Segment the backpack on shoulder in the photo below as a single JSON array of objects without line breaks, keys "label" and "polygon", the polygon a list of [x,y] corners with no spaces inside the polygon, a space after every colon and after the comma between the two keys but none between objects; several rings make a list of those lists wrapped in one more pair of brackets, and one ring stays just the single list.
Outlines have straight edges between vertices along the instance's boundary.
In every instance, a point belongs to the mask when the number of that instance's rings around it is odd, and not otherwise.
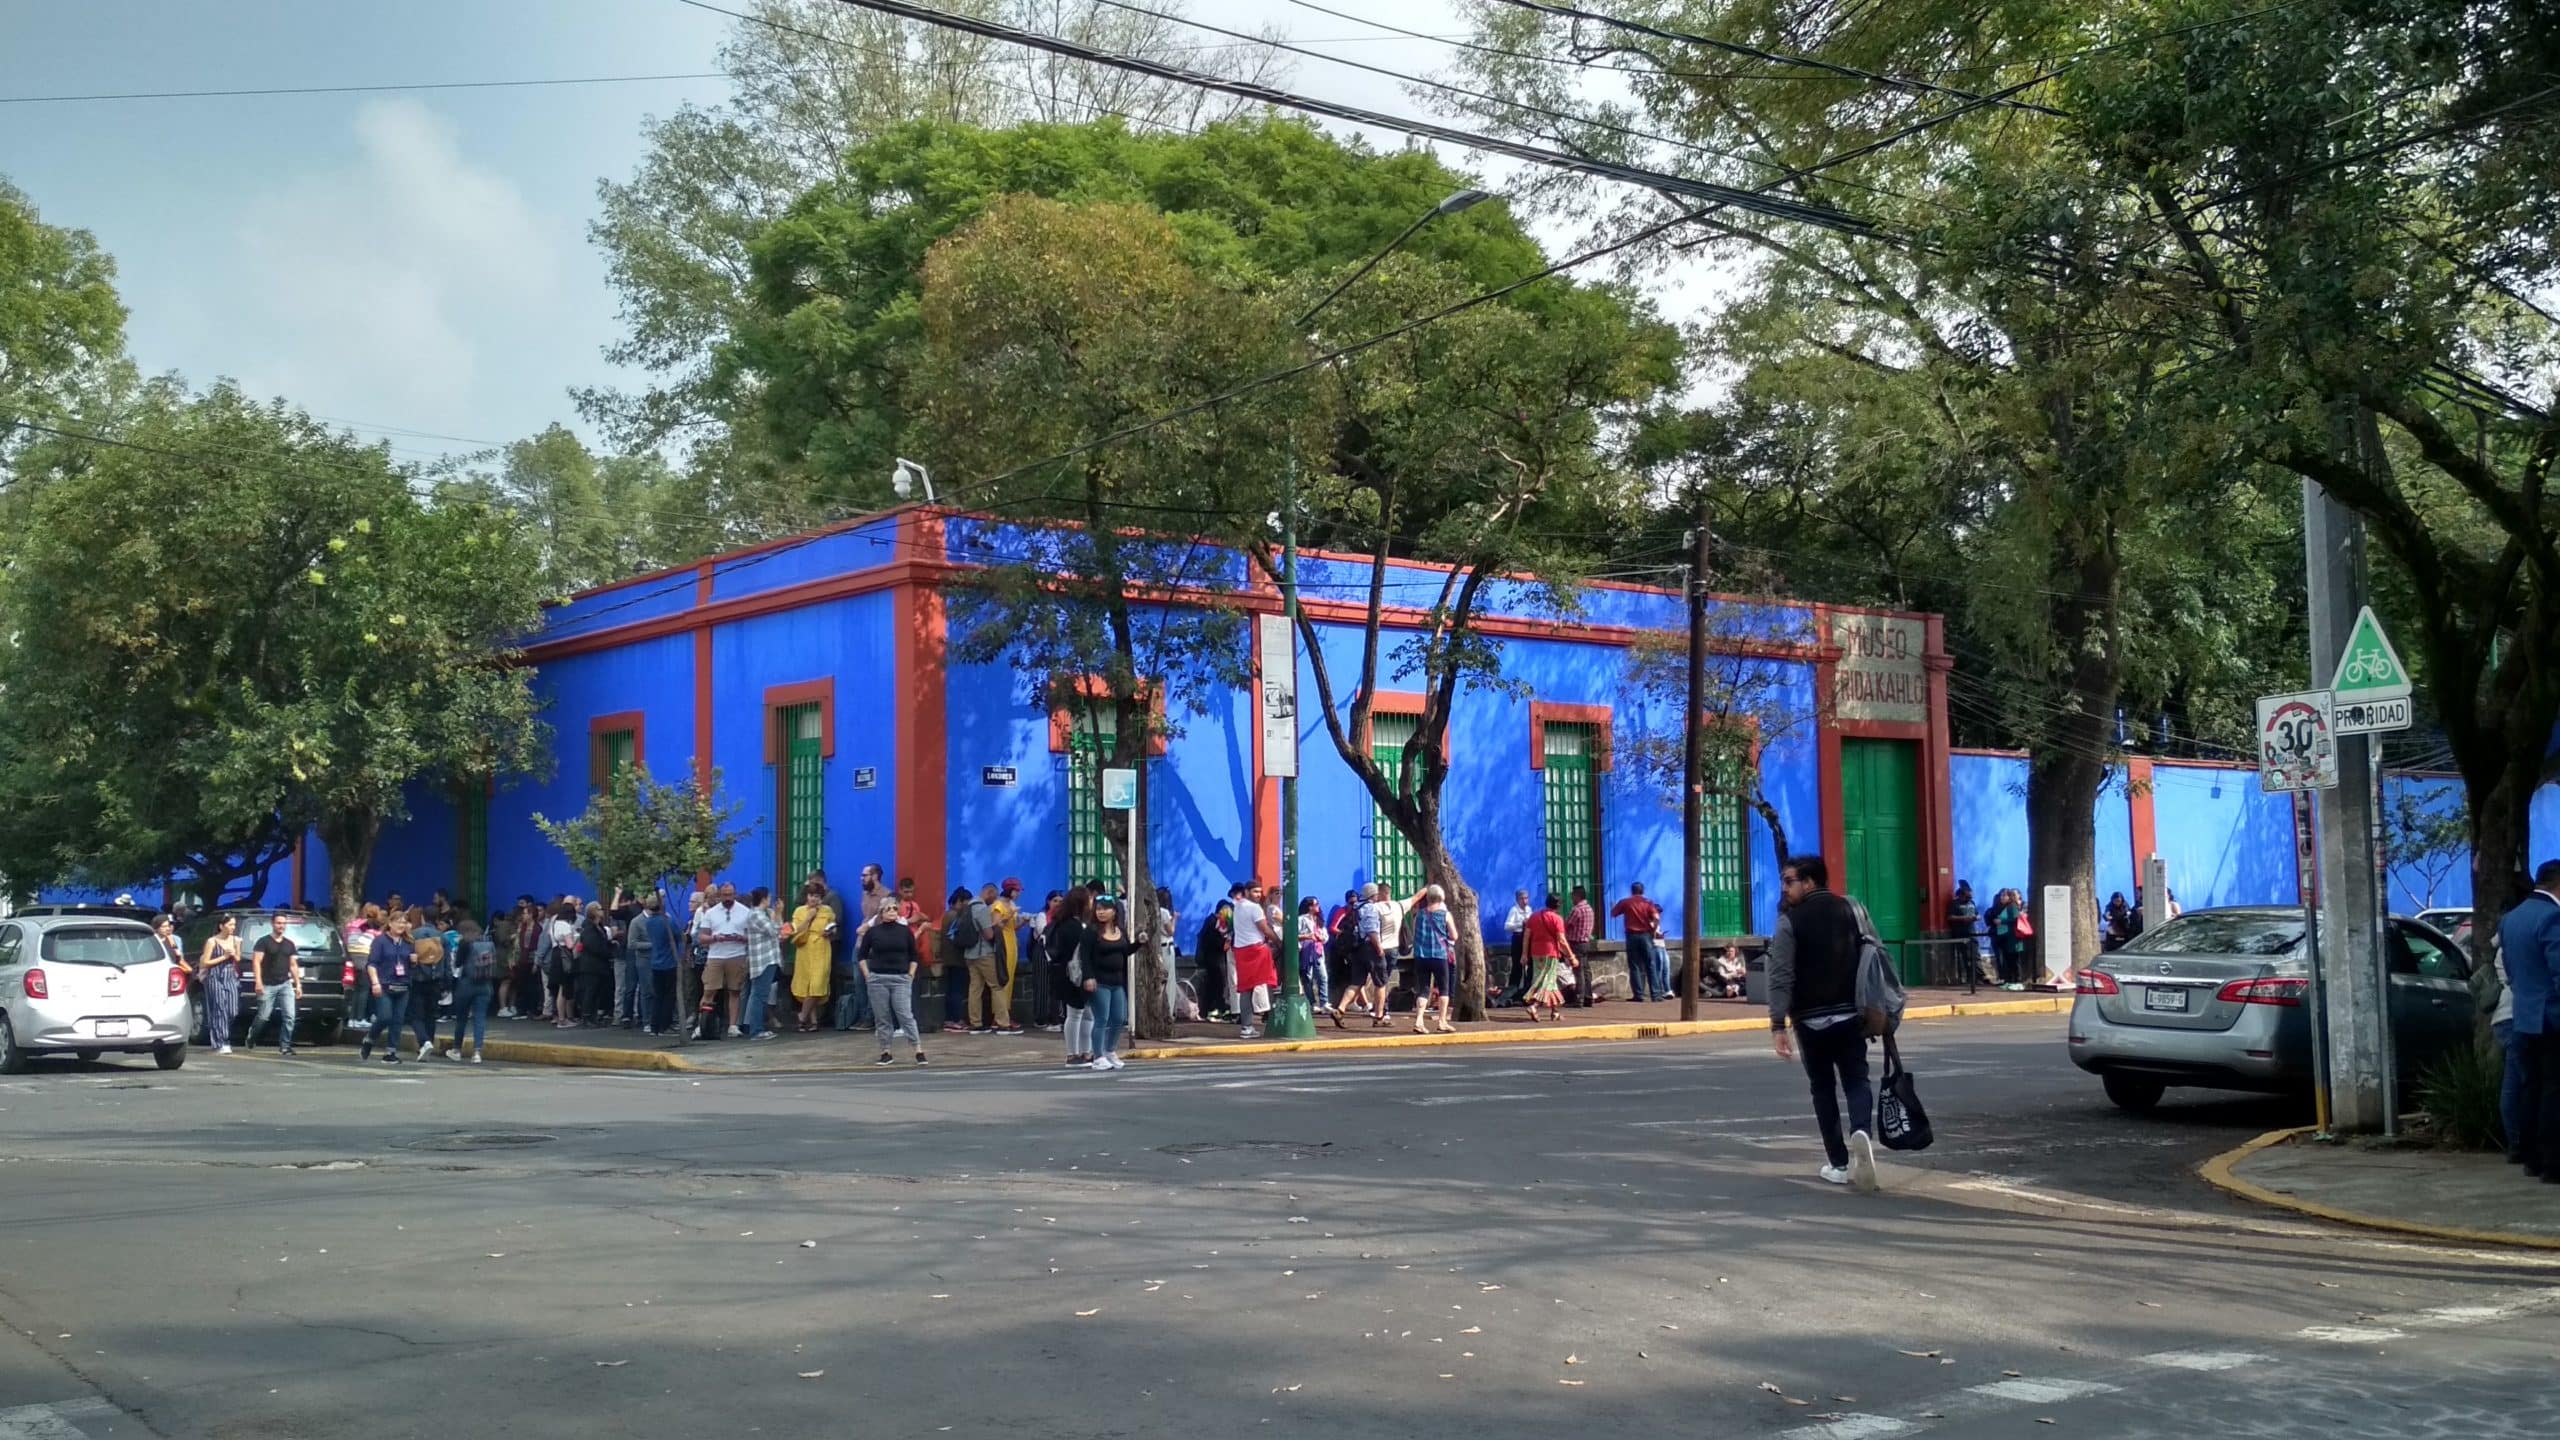
[{"label": "backpack on shoulder", "polygon": [[1864,904],[1852,900],[1861,939],[1856,982],[1856,1001],[1863,1033],[1870,1038],[1891,1036],[1897,1029],[1907,1006],[1907,993],[1891,955],[1883,945]]}]

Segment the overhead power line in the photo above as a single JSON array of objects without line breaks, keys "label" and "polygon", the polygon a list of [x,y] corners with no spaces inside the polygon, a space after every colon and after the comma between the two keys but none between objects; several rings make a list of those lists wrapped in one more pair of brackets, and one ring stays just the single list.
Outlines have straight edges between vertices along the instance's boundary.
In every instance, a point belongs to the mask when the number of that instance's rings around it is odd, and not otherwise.
[{"label": "overhead power line", "polygon": [[[1782,66],[1804,68],[1914,94],[1935,94],[1968,101],[1987,99],[1980,94],[1914,78],[1888,75],[1809,56],[1782,53],[1698,33],[1674,30],[1544,0],[1497,0],[1503,4],[1553,17],[1587,21],[1673,43],[1697,45]],[[2055,116],[2066,113],[2034,102],[2002,97],[1993,103]]]},{"label": "overhead power line", "polygon": [[1631,184],[1716,205],[1730,205],[1773,218],[1864,237],[1881,234],[1874,222],[1831,207],[1782,199],[1761,190],[1742,189],[1584,157],[1495,136],[1307,96],[1258,83],[1225,78],[1134,56],[1123,55],[999,22],[961,15],[904,0],[837,0],[859,8],[1016,44],[1028,48],[1210,90],[1266,105],[1394,131],[1487,153]]}]

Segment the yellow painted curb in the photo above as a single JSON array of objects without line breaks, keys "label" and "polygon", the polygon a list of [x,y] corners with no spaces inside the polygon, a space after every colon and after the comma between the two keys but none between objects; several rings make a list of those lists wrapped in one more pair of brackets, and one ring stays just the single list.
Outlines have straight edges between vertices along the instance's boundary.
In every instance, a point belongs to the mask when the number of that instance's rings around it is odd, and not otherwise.
[{"label": "yellow painted curb", "polygon": [[2239,1162],[2259,1152],[2313,1133],[2313,1127],[2295,1127],[2266,1133],[2240,1146],[2210,1158],[2197,1168],[2200,1177],[2215,1188],[2251,1201],[2298,1214],[2347,1225],[2465,1244],[2560,1250],[2560,1238],[2434,1225],[2349,1211],[2269,1189],[2238,1177],[2233,1170]]},{"label": "yellow painted curb", "polygon": [[487,1042],[485,1053],[493,1060],[569,1067],[659,1072],[701,1073],[700,1068],[679,1055],[662,1051],[621,1049],[552,1043],[493,1039]]},{"label": "yellow painted curb", "polygon": [[[1764,1014],[1725,1019],[1693,1021],[1629,1022],[1462,1031],[1452,1034],[1343,1033],[1339,1038],[1233,1043],[1206,1041],[1180,1045],[1135,1048],[1125,1052],[1128,1058],[1152,1060],[1243,1057],[1342,1050],[1653,1039],[1709,1034],[1765,1032],[1770,1028]],[[2069,996],[2047,996],[2029,1000],[2010,1000],[1918,1007],[1905,1011],[1905,1021],[1989,1016],[2068,1013]]]}]

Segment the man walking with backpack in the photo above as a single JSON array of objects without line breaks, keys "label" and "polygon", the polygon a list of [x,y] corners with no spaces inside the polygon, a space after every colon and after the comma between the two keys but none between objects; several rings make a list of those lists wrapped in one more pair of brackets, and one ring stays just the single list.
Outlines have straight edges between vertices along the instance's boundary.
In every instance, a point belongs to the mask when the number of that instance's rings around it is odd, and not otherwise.
[{"label": "man walking with backpack", "polygon": [[[1789,858],[1781,867],[1782,912],[1768,951],[1768,995],[1775,1053],[1782,1059],[1799,1059],[1809,1077],[1826,1159],[1818,1174],[1824,1181],[1871,1193],[1878,1187],[1873,1142],[1874,1093],[1868,1071],[1867,1036],[1860,1009],[1859,974],[1867,924],[1855,903],[1828,890],[1827,864],[1819,854]],[[1845,1095],[1849,1133],[1843,1137],[1842,1099]]]}]

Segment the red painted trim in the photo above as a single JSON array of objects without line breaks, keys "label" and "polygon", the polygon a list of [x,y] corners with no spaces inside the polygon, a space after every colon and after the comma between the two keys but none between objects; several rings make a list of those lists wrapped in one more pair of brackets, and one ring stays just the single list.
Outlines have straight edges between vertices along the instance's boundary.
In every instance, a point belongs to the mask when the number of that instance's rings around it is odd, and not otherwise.
[{"label": "red painted trim", "polygon": [[[1251,773],[1255,778],[1253,793],[1254,876],[1283,887],[1291,879],[1282,870],[1281,779],[1266,774],[1267,761],[1261,702],[1263,668],[1273,660],[1265,655],[1262,625],[1252,626],[1255,683],[1246,720],[1250,733]],[[1276,662],[1282,664],[1292,663],[1295,650],[1293,630],[1289,653]],[[1293,907],[1295,901],[1284,896],[1284,903]]]},{"label": "red painted trim", "polygon": [[910,580],[920,572],[940,573],[951,568],[911,561],[893,561],[887,565],[725,600],[709,601],[709,578],[697,582],[697,604],[690,610],[526,646],[520,659],[537,665],[562,658],[612,649],[647,640],[892,588]]},{"label": "red painted trim", "polygon": [[764,759],[766,764],[780,764],[781,754],[778,715],[783,709],[815,703],[820,707],[822,757],[832,757],[836,752],[836,682],[833,676],[827,678],[768,687],[763,694],[764,733]]},{"label": "red painted trim", "polygon": [[[711,626],[735,622],[896,587],[933,582],[969,568],[910,557],[867,570],[712,603],[707,578],[699,586],[694,610],[529,645],[519,658],[525,663],[539,664]],[[1471,624],[1475,632],[1494,638],[1567,641],[1623,648],[1665,632],[1650,628],[1480,615]],[[1227,594],[1183,589],[1143,597],[1166,604],[1201,603],[1248,613],[1280,611],[1279,600],[1255,590]],[[1712,647],[1717,655],[1808,662],[1820,653],[1817,646],[1786,642],[1731,642],[1719,639]],[[1320,623],[1365,627],[1368,613],[1364,604],[1302,597],[1301,610]],[[1421,630],[1435,623],[1427,610],[1390,606],[1381,613],[1382,629]]]},{"label": "red painted trim", "polygon": [[[1427,698],[1420,693],[1380,691],[1372,698],[1367,717],[1358,729],[1354,739],[1355,747],[1364,755],[1372,749],[1372,727],[1369,722],[1379,715],[1411,716],[1419,721],[1425,713]],[[1441,737],[1441,757],[1444,765],[1448,762],[1450,737],[1445,727]]]},{"label": "red painted trim", "polygon": [[2155,759],[2153,763],[2158,766],[2179,769],[2222,770],[2258,773],[2261,767],[2255,763],[2182,758],[2178,759]]},{"label": "red painted trim", "polygon": [[[891,879],[914,878],[920,900],[937,912],[944,893],[947,858],[947,620],[944,598],[937,587],[910,579],[898,588],[893,629],[893,668],[905,701],[900,717],[895,824],[895,867]],[[943,516],[918,510],[903,517],[899,534],[912,551],[926,549],[939,554],[943,543]]]},{"label": "red painted trim", "polygon": [[[1584,580],[1572,582],[1576,588],[1602,589],[1680,599],[1686,598],[1683,589],[1606,580]],[[1368,553],[1341,552],[1301,546],[1299,557],[1364,566],[1374,565],[1376,557]],[[1709,590],[1709,601],[1803,610],[1811,608],[1797,602],[1773,601],[1771,597],[1743,595]],[[1926,613],[1865,606],[1831,606],[1826,613],[1868,615],[1919,620],[1928,618]],[[1447,567],[1431,562],[1389,557],[1389,571],[1424,572],[1445,571]],[[1540,583],[1534,573],[1505,573],[1499,578],[1522,583]],[[1354,607],[1365,611],[1365,600]]]},{"label": "red painted trim", "polygon": [[[788,546],[806,545],[831,535],[856,531],[889,518],[924,509],[920,504],[907,504],[716,554],[696,561],[624,577],[574,593],[562,605],[658,581],[671,580],[689,570],[700,569],[707,575],[723,565]],[[709,597],[707,584],[700,593],[703,599]]]},{"label": "red painted trim", "polygon": [[[1168,753],[1164,696],[1160,686],[1150,683],[1142,688],[1149,702],[1150,713],[1149,756],[1159,759]],[[1068,706],[1060,705],[1052,708],[1049,718],[1050,726],[1049,748],[1052,754],[1066,754],[1070,747],[1075,718]],[[1108,698],[1109,683],[1101,676],[1084,675],[1075,678],[1074,693],[1087,699]]]},{"label": "red painted trim", "polygon": [[2125,763],[2130,821],[2130,835],[2134,874],[2139,878],[2147,873],[2147,861],[2158,849],[2154,800],[2154,760],[2147,758],[2128,758]]},{"label": "red painted trim", "polygon": [[602,789],[607,778],[605,738],[611,734],[627,732],[633,736],[633,763],[646,769],[646,712],[633,710],[591,717],[588,726],[588,746],[590,791]]},{"label": "red painted trim", "polygon": [[1597,769],[1604,773],[1612,771],[1614,758],[1613,712],[1610,706],[1565,704],[1533,700],[1530,705],[1530,769],[1541,772],[1544,767],[1544,729],[1548,723],[1589,725],[1595,727],[1599,748]]},{"label": "red painted trim", "polygon": [[2031,752],[2022,749],[2016,750],[1981,747],[1960,747],[1950,746],[1947,753],[1951,756],[1967,756],[2024,760],[2031,759]]}]

